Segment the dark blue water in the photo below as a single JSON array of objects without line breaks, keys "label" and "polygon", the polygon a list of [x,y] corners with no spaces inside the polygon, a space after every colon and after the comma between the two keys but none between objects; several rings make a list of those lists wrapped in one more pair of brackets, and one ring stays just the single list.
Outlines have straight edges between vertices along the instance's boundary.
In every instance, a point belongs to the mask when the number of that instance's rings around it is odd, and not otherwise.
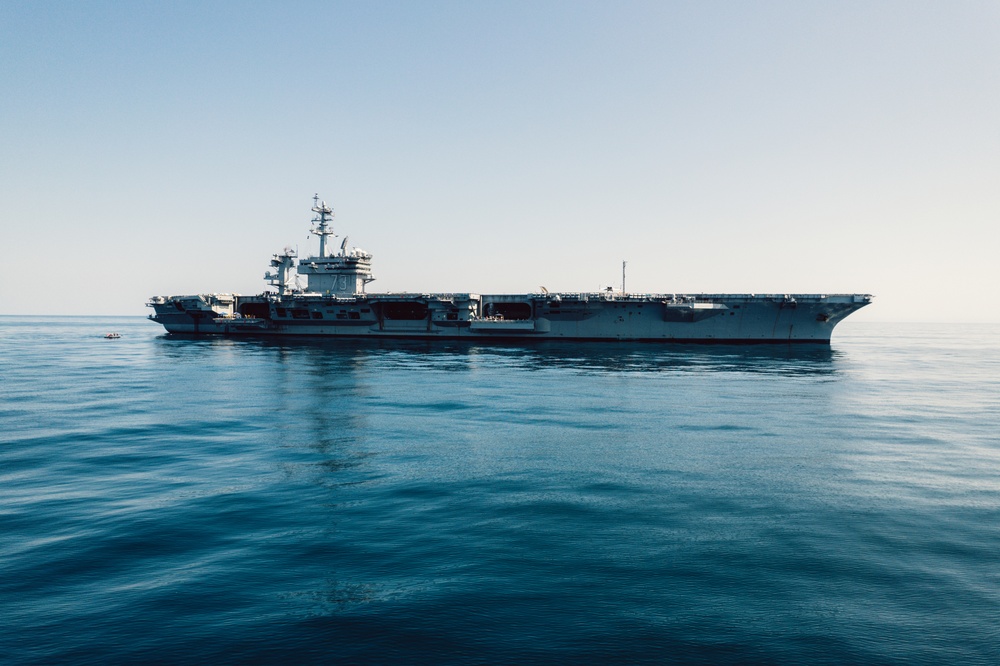
[{"label": "dark blue water", "polygon": [[747,662],[751,663],[1000,663],[1000,326],[843,324],[830,348],[557,344],[493,347],[469,343],[295,342],[176,339],[142,319],[1,317],[0,342],[0,660],[6,663],[215,662],[538,663]]}]

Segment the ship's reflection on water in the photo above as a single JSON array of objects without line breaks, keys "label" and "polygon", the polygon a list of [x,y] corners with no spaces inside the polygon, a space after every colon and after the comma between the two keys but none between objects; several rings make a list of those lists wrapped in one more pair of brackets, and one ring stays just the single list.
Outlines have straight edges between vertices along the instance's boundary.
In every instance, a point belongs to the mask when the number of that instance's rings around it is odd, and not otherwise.
[{"label": "ship's reflection on water", "polygon": [[626,342],[572,342],[540,341],[529,343],[503,342],[484,344],[480,341],[453,341],[342,339],[196,338],[163,334],[164,352],[169,355],[191,353],[190,347],[216,353],[222,348],[238,355],[271,357],[277,360],[327,366],[349,364],[360,368],[370,363],[383,367],[407,367],[454,371],[501,366],[509,370],[538,371],[553,369],[587,372],[693,372],[760,373],[774,375],[822,375],[835,373],[844,353],[824,344],[755,344],[751,345],[669,344]]}]

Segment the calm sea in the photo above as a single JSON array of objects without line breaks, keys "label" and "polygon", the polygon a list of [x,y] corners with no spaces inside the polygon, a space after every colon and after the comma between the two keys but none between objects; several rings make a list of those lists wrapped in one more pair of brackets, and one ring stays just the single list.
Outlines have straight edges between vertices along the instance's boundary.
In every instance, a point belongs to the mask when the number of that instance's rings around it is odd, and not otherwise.
[{"label": "calm sea", "polygon": [[142,318],[0,318],[0,662],[17,664],[178,662],[369,663],[1000,663],[1000,326],[842,324],[830,348],[560,344],[493,346],[465,343],[202,340],[172,338]]}]

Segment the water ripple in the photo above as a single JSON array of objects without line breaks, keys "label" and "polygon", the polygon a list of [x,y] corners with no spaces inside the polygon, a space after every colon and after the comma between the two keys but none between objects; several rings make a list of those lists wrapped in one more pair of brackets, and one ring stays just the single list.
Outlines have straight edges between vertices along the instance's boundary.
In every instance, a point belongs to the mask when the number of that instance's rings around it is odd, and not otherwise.
[{"label": "water ripple", "polygon": [[[6,663],[219,662],[581,663],[748,662],[993,664],[1000,653],[1000,576],[995,565],[1000,539],[1000,328],[844,324],[832,348],[559,344],[486,345],[467,343],[174,339],[139,319],[0,317],[0,559],[0,656]],[[103,340],[107,329],[122,332],[120,341]]]}]

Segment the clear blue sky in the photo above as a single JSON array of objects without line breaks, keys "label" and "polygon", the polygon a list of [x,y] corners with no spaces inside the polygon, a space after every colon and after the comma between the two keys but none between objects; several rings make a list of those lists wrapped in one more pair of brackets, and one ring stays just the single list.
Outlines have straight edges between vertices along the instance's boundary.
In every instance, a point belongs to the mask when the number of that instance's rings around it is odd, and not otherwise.
[{"label": "clear blue sky", "polygon": [[317,245],[307,234],[314,191],[335,206],[337,231],[375,255],[373,291],[582,291],[619,283],[621,260],[629,260],[629,291],[688,292],[872,292],[878,300],[857,318],[911,321],[1000,321],[1000,2],[621,2],[56,2],[7,0],[0,4],[0,246],[6,277],[0,286],[0,314],[144,314],[148,296],[216,291],[259,292],[270,255],[290,243],[304,253]]}]

